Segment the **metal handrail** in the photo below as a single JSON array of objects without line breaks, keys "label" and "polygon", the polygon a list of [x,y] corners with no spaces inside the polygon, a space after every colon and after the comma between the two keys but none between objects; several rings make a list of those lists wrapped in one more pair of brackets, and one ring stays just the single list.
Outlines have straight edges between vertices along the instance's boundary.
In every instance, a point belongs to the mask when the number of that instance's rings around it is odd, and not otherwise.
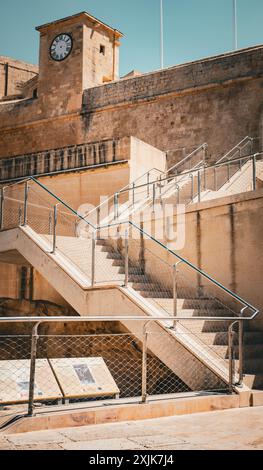
[{"label": "metal handrail", "polygon": [[[132,191],[138,187],[149,186],[150,182],[145,183],[145,185],[139,185],[135,186],[135,183],[142,179],[144,177],[149,175],[153,172],[156,171],[160,173],[160,175],[168,175],[170,171],[179,166],[189,159],[196,153],[202,149],[208,148],[206,143],[204,143],[197,148],[175,165],[170,168],[166,171],[161,170],[154,167],[143,174],[137,178],[131,183],[129,183],[118,191],[109,197],[109,198],[86,214],[85,217],[88,217],[93,213],[101,209],[102,206],[106,204],[111,200],[113,200],[117,193],[119,196],[119,194]],[[160,182],[166,180],[164,179],[160,180]]]},{"label": "metal handrail", "polygon": [[[90,211],[85,216],[85,218],[90,216],[93,213],[101,209],[101,207],[108,203],[109,203],[109,201],[113,200],[116,194],[119,194],[123,192],[131,190],[130,187],[130,183],[129,183],[126,185],[117,192],[108,197],[107,199]],[[161,174],[165,174],[167,173],[154,167],[150,170],[146,172],[134,180],[132,184],[136,183],[138,181],[149,174],[154,171],[158,172]]]},{"label": "metal handrail", "polygon": [[94,231],[99,231],[105,228],[120,226],[124,224],[128,224],[150,239],[155,243],[166,250],[167,252],[181,261],[201,275],[208,279],[211,282],[231,296],[233,298],[238,301],[242,304],[255,312],[258,312],[258,310],[239,296],[227,288],[210,276],[205,272],[190,262],[180,255],[174,252],[161,242],[146,232],[140,227],[135,224],[131,221],[123,222],[122,223],[118,222],[112,224],[100,225],[95,226],[80,215],[60,198],[38,181],[34,177],[29,178],[32,180],[51,195],[58,201],[83,221],[89,225]]},{"label": "metal handrail", "polygon": [[172,167],[168,169],[167,173],[171,171],[179,166],[184,163],[199,151],[203,149],[204,150],[206,149],[208,145],[207,143],[204,143],[197,148],[191,153],[185,157],[179,162],[172,166]]},{"label": "metal handrail", "polygon": [[[222,157],[216,162],[219,163],[224,160],[226,159],[228,162],[228,156],[235,150],[241,150],[247,144],[245,143],[251,142],[251,143],[256,139],[248,136],[247,136],[243,139],[237,144],[229,151]],[[244,145],[243,146],[243,147],[240,146]]]},{"label": "metal handrail", "polygon": [[[146,186],[164,182],[168,180],[173,180],[177,178],[178,177],[183,179],[185,176],[193,174],[203,170],[202,168],[192,168],[194,169],[183,172],[183,174],[177,175],[171,175],[161,179],[158,179],[154,181],[137,186],[131,189],[127,189],[126,191],[129,191],[139,189]],[[231,159],[231,164],[237,162],[239,162],[243,160],[249,160],[254,158],[252,157],[258,157],[259,155],[263,155],[263,151],[259,152],[242,157],[238,157],[232,160]],[[206,165],[205,170],[213,169],[229,165],[230,161],[228,161],[220,163],[218,162],[210,166]],[[119,193],[123,192],[125,191],[119,191]]]},{"label": "metal handrail", "polygon": [[218,317],[200,316],[196,317],[170,316],[125,316],[76,316],[72,317],[68,316],[42,317],[0,317],[0,323],[47,323],[49,322],[54,323],[83,322],[92,321],[96,322],[107,321],[165,321],[171,320],[179,322],[182,320],[197,321],[205,321],[203,320],[212,321],[241,321],[241,322],[254,320],[258,312],[257,310],[254,314],[249,317]]},{"label": "metal handrail", "polygon": [[131,221],[123,222],[122,223],[118,222],[112,224],[100,225],[94,225],[88,221],[57,196],[53,192],[47,188],[41,183],[32,177],[29,179],[33,181],[38,185],[45,191],[49,193],[53,197],[81,220],[91,227],[95,232],[102,230],[103,228],[107,228],[119,226],[127,224],[139,231],[143,235],[147,237],[159,246],[166,250],[170,254],[178,259],[199,274],[203,276],[210,281],[210,282],[218,287],[240,303],[256,313],[260,312],[252,305],[217,281],[205,272],[186,259],[180,255],[176,253],[161,242],[146,232],[140,227],[135,224]]},{"label": "metal handrail", "polygon": [[[258,313],[259,311],[253,306],[236,294],[224,286],[209,275],[205,272],[190,262],[180,255],[176,253],[161,242],[153,237],[131,221],[125,222],[127,223],[135,228],[141,232],[141,233],[149,238],[163,248],[170,254],[174,256],[182,262],[184,263],[206,278],[211,282],[224,291],[236,300],[238,300],[242,304],[253,311]],[[118,225],[123,225],[119,223]],[[100,229],[102,228],[104,227],[100,227]]]},{"label": "metal handrail", "polygon": [[[38,329],[42,323],[76,323],[85,322],[118,321],[131,322],[138,321],[143,322],[142,333],[142,365],[141,388],[141,399],[142,403],[147,403],[147,361],[148,343],[147,339],[150,332],[147,328],[149,324],[155,321],[161,322],[163,327],[168,331],[172,331],[178,336],[177,323],[185,319],[188,321],[188,317],[183,317],[171,316],[167,317],[131,316],[100,316],[78,317],[42,317],[0,317],[0,323],[21,323],[32,324],[31,339],[30,364],[29,390],[27,403],[28,403],[27,415],[22,414],[21,417],[26,416],[30,417],[34,416],[34,396],[36,373],[36,367],[38,340],[40,336]],[[223,317],[224,321],[232,321],[228,328],[228,339],[229,359],[228,374],[226,374],[226,370],[221,367],[220,363],[217,362],[212,365],[205,360],[205,365],[224,381],[228,384],[229,393],[231,394],[235,391],[235,387],[242,387],[243,377],[243,372],[242,367],[239,371],[239,381],[235,381],[235,358],[233,354],[233,339],[234,333],[233,328],[235,324],[238,324],[239,340],[243,331],[243,322],[248,319],[244,318],[228,317],[230,318]],[[206,321],[220,321],[219,316],[218,318],[210,317],[204,317]],[[243,355],[243,340],[239,345],[239,350]],[[172,321],[172,326],[163,324],[164,320]],[[204,318],[200,317],[190,317],[193,322]],[[195,351],[189,350],[195,356]],[[19,414],[16,418],[20,418]]]}]

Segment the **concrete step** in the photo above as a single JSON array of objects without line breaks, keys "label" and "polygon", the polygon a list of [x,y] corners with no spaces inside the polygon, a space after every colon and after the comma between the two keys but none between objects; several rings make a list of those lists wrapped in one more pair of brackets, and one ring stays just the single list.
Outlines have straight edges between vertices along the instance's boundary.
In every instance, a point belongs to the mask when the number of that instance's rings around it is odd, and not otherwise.
[{"label": "concrete step", "polygon": [[263,391],[261,390],[254,390],[252,394],[251,404],[253,407],[256,406],[263,406]]},{"label": "concrete step", "polygon": [[[138,273],[134,274],[129,272],[129,282],[132,283],[144,283],[147,278],[148,277],[144,274],[136,274]],[[137,268],[136,269],[137,271]]]},{"label": "concrete step", "polygon": [[[193,331],[197,334],[198,333],[202,335],[200,337],[204,343],[211,345],[221,345],[226,346],[228,343],[228,332],[226,331],[217,331],[209,332],[198,329],[196,330],[190,326],[190,332],[191,330]],[[246,345],[250,344],[248,345],[262,344],[262,334],[258,332],[245,332],[244,337],[244,344]],[[183,326],[185,322],[181,322]]]},{"label": "concrete step", "polygon": [[[222,321],[217,321],[217,322],[202,320],[198,321],[181,320],[180,324],[186,328],[191,332],[198,335],[201,339],[203,333],[218,333],[227,332],[228,330],[228,322]],[[206,341],[204,340],[204,342],[208,342]]]},{"label": "concrete step", "polygon": [[97,239],[96,241],[96,245],[99,246],[109,246],[108,241],[109,240],[103,239]]},{"label": "concrete step", "polygon": [[137,292],[143,297],[148,299],[149,298],[155,298],[155,294],[157,298],[171,298],[171,292],[169,291],[156,291],[156,293],[152,291],[144,290],[140,291]]},{"label": "concrete step", "polygon": [[116,258],[112,260],[112,266],[124,267],[125,265],[124,259],[120,258]]},{"label": "concrete step", "polygon": [[[204,310],[217,310],[217,316],[221,316],[225,310],[224,306],[215,300],[211,299],[199,298],[177,298],[177,303],[178,309],[186,309],[186,310],[190,309],[199,310],[199,309]],[[167,299],[163,298],[157,299],[155,297],[154,301],[158,301],[158,303],[164,307],[169,308],[173,303],[173,299]]]},{"label": "concrete step", "polygon": [[[250,364],[249,361],[258,360],[262,360],[262,370],[263,368],[263,344],[249,344],[244,345],[244,359],[246,363],[246,364]],[[228,358],[228,346],[226,345],[218,345],[217,348],[219,354],[220,352],[220,356]],[[239,348],[237,343],[236,345],[234,345],[235,356],[238,360],[239,356]]]},{"label": "concrete step", "polygon": [[[200,308],[193,309],[189,308],[184,308],[180,307],[181,303],[177,301],[177,308],[178,316],[191,318],[194,317],[216,317],[214,318],[221,317],[225,317],[229,316],[229,311],[226,309]],[[173,311],[173,303],[174,305],[173,299],[161,299],[163,298],[156,299],[156,298],[151,301],[156,305],[157,303],[162,308],[171,314]],[[203,306],[204,308],[204,303]]]},{"label": "concrete step", "polygon": [[160,293],[160,294],[165,290],[160,286],[158,286],[158,284],[151,282],[147,282],[144,277],[144,281],[142,282],[130,282],[131,287],[135,290],[140,291],[146,291],[155,294],[156,292],[156,294]]},{"label": "concrete step", "polygon": [[248,386],[249,388],[263,390],[263,374],[245,374],[244,379],[244,384]]},{"label": "concrete step", "polygon": [[[143,276],[145,279],[145,274],[143,274],[142,269],[142,268],[135,266],[129,266],[129,275],[133,277],[134,275],[135,277],[135,281],[137,280],[136,276]],[[120,273],[124,274],[125,273],[124,262],[124,260],[122,260],[123,262],[122,264],[119,264],[120,268]]]}]

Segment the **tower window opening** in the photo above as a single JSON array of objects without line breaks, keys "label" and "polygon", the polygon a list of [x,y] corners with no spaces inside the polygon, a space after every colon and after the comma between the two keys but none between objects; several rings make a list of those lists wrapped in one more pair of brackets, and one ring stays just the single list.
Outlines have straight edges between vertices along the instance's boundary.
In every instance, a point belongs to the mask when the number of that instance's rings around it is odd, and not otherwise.
[{"label": "tower window opening", "polygon": [[100,54],[105,55],[105,46],[104,45],[100,45]]}]

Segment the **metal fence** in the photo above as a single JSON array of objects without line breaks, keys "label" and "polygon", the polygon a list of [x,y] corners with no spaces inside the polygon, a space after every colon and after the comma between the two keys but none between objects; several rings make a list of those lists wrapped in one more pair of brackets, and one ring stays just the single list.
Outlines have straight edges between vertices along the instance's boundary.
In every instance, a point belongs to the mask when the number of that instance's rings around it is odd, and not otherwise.
[{"label": "metal fence", "polygon": [[[43,248],[49,254],[59,254],[68,261],[86,277],[88,287],[116,284],[132,290],[133,294],[138,296],[148,310],[156,312],[163,318],[170,317],[169,327],[176,327],[178,338],[191,349],[196,348],[209,358],[209,362],[214,364],[224,374],[229,366],[233,370],[232,350],[238,354],[237,370],[240,384],[243,379],[243,321],[252,319],[258,314],[258,310],[182,257],[174,252],[147,232],[144,225],[138,226],[131,222],[119,223],[103,226],[95,226],[79,215],[41,184],[32,179],[21,184],[6,187],[1,209],[1,229],[5,230],[19,226],[31,229],[34,237],[38,237],[38,242],[44,242]],[[229,338],[232,334],[232,323],[239,326],[237,333],[233,328],[233,334],[237,339],[232,349]]]},{"label": "metal fence", "polygon": [[[120,216],[126,215],[126,221],[130,214],[142,212],[147,216],[150,211],[155,212],[157,205],[171,204],[171,205],[196,203],[215,198],[250,191],[255,191],[259,186],[258,178],[263,179],[262,162],[263,151],[255,154],[233,159],[225,160],[214,165],[209,166],[205,165],[194,167],[190,170],[184,171],[178,175],[169,174],[159,175],[153,179],[148,178],[147,182],[137,183],[116,193],[113,198],[114,202],[113,220],[120,219]],[[123,203],[126,195],[129,205]],[[90,221],[89,214],[85,218]]]},{"label": "metal fence", "polygon": [[[230,366],[219,373],[186,346],[182,346],[182,341],[185,336],[183,321],[175,328],[174,322],[179,322],[178,318],[154,319],[147,317],[64,317],[0,318],[2,334],[0,336],[0,408],[7,405],[17,406],[22,404],[26,405],[28,415],[33,416],[35,406],[43,406],[92,402],[93,407],[102,400],[111,400],[115,403],[122,402],[147,402],[149,397],[158,399],[176,397],[188,392],[201,392],[232,393],[238,378],[235,373],[235,359],[234,348],[238,341],[238,331],[234,326],[233,319],[228,321],[228,350],[230,359]],[[133,326],[125,333],[122,326],[119,333],[90,333],[87,325],[102,321],[109,323],[119,321],[126,325],[136,325],[136,334],[131,332]],[[55,324],[64,330],[63,334],[46,333],[44,326]],[[18,323],[25,326],[25,334],[15,335],[10,331]],[[66,325],[73,324],[76,329],[76,334],[68,333]],[[83,333],[79,333],[78,323],[83,324]],[[239,319],[240,326],[245,319]],[[31,335],[27,333],[30,324]],[[7,334],[3,334],[4,328]]]}]

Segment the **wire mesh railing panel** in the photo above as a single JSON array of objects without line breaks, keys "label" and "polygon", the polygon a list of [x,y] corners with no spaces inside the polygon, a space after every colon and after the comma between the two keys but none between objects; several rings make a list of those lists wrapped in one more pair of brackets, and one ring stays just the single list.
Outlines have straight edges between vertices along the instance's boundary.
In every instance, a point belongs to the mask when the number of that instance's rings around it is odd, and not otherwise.
[{"label": "wire mesh railing panel", "polygon": [[56,198],[49,194],[44,192],[42,188],[37,186],[35,183],[31,183],[28,193],[27,214],[27,225],[31,228],[47,242],[51,252],[55,252],[57,250],[80,270],[84,274],[90,277],[91,263],[91,242],[89,238],[84,239],[81,235],[87,232],[88,225],[85,221],[81,221],[77,215],[63,204],[60,204]]},{"label": "wire mesh railing panel", "polygon": [[[226,384],[201,362],[189,353],[187,349],[179,345],[175,356],[172,360],[169,342],[164,342],[163,336],[154,331],[149,331],[147,346],[143,355],[143,345],[137,337],[130,333],[71,335],[38,336],[34,377],[34,401],[46,406],[67,403],[91,402],[99,400],[112,399],[129,399],[141,397],[144,392],[149,396],[186,393],[192,391],[226,391]],[[22,403],[28,403],[29,397],[31,342],[31,336],[7,336],[0,336],[0,403],[15,405]],[[163,360],[153,353],[156,344],[162,345],[162,354]],[[178,330],[177,335],[186,335],[183,331]],[[145,366],[143,367],[143,356],[145,360]]]},{"label": "wire mesh railing panel", "polygon": [[118,335],[100,335],[48,337],[40,336],[38,344],[38,357],[41,358],[47,357],[51,366],[59,381],[63,390],[64,396],[70,399],[81,399],[114,397],[117,395],[121,397],[130,397],[139,396],[141,392],[141,383],[142,357],[140,348],[134,336],[127,334],[120,334]]},{"label": "wire mesh railing panel", "polygon": [[[188,335],[180,324],[176,328],[176,334],[177,342],[174,349],[174,355],[171,359],[171,344],[168,340],[164,341],[161,334],[156,331],[155,327],[153,332],[149,325],[148,342],[148,350],[152,350],[157,343],[162,350],[161,354],[164,361],[169,364],[174,375],[168,374],[168,377],[164,376],[159,383],[161,392],[165,394],[180,393],[191,391],[225,391],[228,386],[226,381],[221,378],[203,362],[200,361],[195,355],[190,353],[186,345],[196,342],[194,337]],[[150,353],[148,353],[147,360],[147,393],[151,390],[152,378],[151,380],[150,366],[153,370],[156,366]],[[222,370],[226,371],[223,366]]]},{"label": "wire mesh railing panel", "polygon": [[31,336],[0,335],[0,367],[1,371],[0,376],[0,404],[13,404],[25,403],[28,401],[29,391],[30,367]]},{"label": "wire mesh railing panel", "polygon": [[51,241],[53,218],[52,203],[52,199],[46,192],[46,194],[39,188],[34,184],[31,183],[29,187],[28,193],[27,208],[27,225],[39,235],[52,247]]},{"label": "wire mesh railing panel", "polygon": [[14,186],[6,187],[2,190],[1,201],[0,200],[1,208],[1,221],[2,229],[6,230],[14,228],[18,226],[23,221],[24,205],[24,189],[23,185]]},{"label": "wire mesh railing panel", "polygon": [[[206,144],[203,144],[203,145],[195,149],[188,155],[182,158],[179,162],[174,165],[170,166],[169,171],[168,169],[168,174],[176,175],[191,170],[199,164],[203,162],[204,163],[205,162],[206,150]],[[167,152],[170,163],[172,160],[172,156],[174,160],[176,157],[177,151],[169,151]]]}]

